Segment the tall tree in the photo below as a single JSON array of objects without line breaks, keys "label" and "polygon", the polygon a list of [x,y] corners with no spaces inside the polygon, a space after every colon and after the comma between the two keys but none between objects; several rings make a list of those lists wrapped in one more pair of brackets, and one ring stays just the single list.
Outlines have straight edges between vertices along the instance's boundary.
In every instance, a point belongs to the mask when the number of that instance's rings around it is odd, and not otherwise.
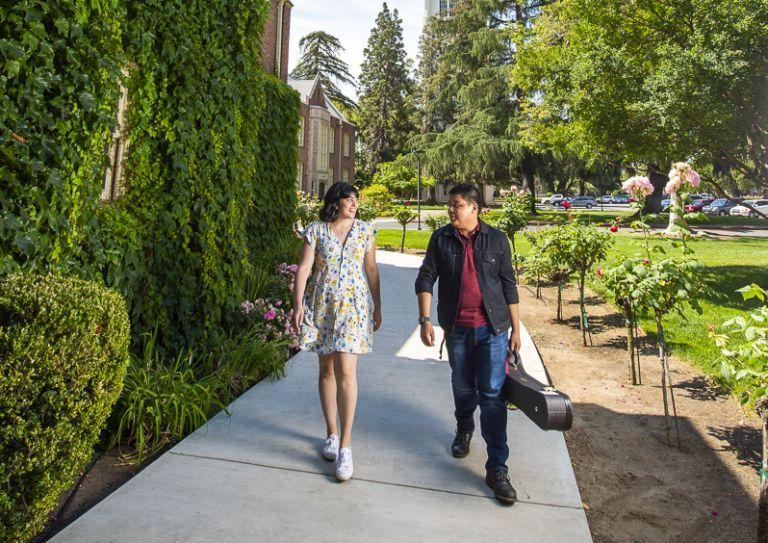
[{"label": "tall tree", "polygon": [[597,158],[645,166],[657,191],[646,201],[647,211],[657,211],[667,178],[665,172],[673,160],[694,160],[700,172],[710,173],[709,182],[724,191],[713,174],[724,170],[759,186],[768,187],[768,109],[764,93],[768,80],[768,6],[764,0],[694,0],[618,3],[612,0],[561,0],[546,9],[522,44],[514,81],[538,99],[526,104],[526,123],[522,136],[591,160]]},{"label": "tall tree", "polygon": [[534,194],[538,159],[536,152],[521,145],[517,132],[520,114],[521,89],[510,89],[509,70],[515,59],[514,29],[518,26],[530,24],[544,2],[519,0],[459,0],[452,19],[428,21],[422,40],[420,71],[420,106],[422,135],[419,145],[427,149],[428,166],[441,179],[468,180],[481,185],[486,183],[503,184],[518,180],[524,182]]},{"label": "tall tree", "polygon": [[380,162],[393,160],[398,155],[408,151],[407,142],[413,128],[412,120],[413,106],[413,81],[410,75],[410,63],[407,59],[402,34],[402,22],[396,9],[391,12],[385,2],[369,37],[367,46],[364,50],[364,60],[361,67],[359,108],[361,112],[359,130],[364,150],[364,162],[367,169],[373,173]]},{"label": "tall tree", "polygon": [[456,90],[453,84],[454,80],[446,70],[441,68],[444,53],[450,42],[449,22],[436,16],[430,18],[425,25],[419,44],[419,63],[417,71],[417,102],[419,122],[419,129],[421,133],[441,131],[454,122],[456,114]]},{"label": "tall tree", "polygon": [[506,69],[511,53],[511,42],[505,32],[503,19],[510,11],[511,3],[501,0],[461,0],[456,7],[453,18],[438,24],[445,26],[445,42],[437,63],[436,72],[425,82],[444,81],[443,89],[451,94],[443,100],[450,107],[455,99],[455,112],[453,122],[442,131],[438,125],[435,132],[425,134],[420,140],[426,151],[427,159],[431,172],[441,179],[470,181],[480,185],[510,180],[512,167],[519,164],[520,150],[514,134],[510,129],[515,110],[508,88]]},{"label": "tall tree", "polygon": [[299,43],[301,54],[300,60],[290,75],[298,79],[312,79],[320,73],[320,79],[327,94],[334,102],[347,108],[353,108],[357,105],[338,88],[343,84],[354,86],[356,82],[349,70],[347,63],[342,60],[340,54],[344,49],[337,37],[322,31],[316,31],[302,37]]}]

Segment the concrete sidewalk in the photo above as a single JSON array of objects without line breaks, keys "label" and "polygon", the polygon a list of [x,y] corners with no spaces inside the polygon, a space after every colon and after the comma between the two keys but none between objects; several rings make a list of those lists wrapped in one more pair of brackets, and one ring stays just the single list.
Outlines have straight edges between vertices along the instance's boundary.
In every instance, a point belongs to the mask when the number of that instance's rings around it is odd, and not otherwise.
[{"label": "concrete sidewalk", "polygon": [[[359,398],[353,445],[355,473],[351,482],[336,483],[333,464],[320,459],[319,449],[325,430],[317,394],[317,359],[305,352],[290,360],[284,380],[257,384],[233,404],[231,418],[221,413],[56,536],[54,542],[241,542],[306,541],[310,542],[439,541],[590,542],[591,538],[562,434],[542,432],[518,412],[509,412],[510,477],[521,500],[511,508],[498,504],[484,483],[485,445],[477,428],[469,457],[457,461],[449,453],[455,425],[447,361],[437,359],[437,348],[424,348],[419,341],[413,284],[420,257],[378,251],[384,299],[384,324],[375,336],[375,352],[359,358]],[[523,358],[528,371],[546,379],[528,333],[523,331]]]}]

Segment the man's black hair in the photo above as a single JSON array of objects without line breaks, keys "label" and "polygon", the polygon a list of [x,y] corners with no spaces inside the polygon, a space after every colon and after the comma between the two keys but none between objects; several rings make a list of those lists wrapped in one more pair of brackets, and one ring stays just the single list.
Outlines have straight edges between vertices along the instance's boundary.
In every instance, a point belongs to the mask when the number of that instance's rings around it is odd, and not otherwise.
[{"label": "man's black hair", "polygon": [[449,191],[449,195],[460,195],[467,203],[471,204],[473,203],[477,205],[478,213],[480,212],[482,208],[480,192],[476,185],[469,183],[458,183]]}]

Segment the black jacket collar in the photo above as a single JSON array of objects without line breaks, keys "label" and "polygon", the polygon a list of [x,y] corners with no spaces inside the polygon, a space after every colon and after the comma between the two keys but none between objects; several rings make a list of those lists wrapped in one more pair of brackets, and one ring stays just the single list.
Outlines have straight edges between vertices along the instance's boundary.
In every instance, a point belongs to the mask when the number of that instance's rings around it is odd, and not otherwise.
[{"label": "black jacket collar", "polygon": [[[459,231],[449,223],[445,228],[442,234],[451,235],[456,235]],[[479,223],[480,227],[479,234],[487,234],[489,230],[489,226],[483,221],[479,219]]]}]

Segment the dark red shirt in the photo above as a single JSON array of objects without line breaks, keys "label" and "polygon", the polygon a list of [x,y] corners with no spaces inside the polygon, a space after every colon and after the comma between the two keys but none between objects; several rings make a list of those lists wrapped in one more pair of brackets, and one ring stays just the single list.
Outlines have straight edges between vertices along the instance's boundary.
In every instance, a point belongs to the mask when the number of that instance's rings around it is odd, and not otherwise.
[{"label": "dark red shirt", "polygon": [[462,275],[458,314],[454,326],[477,327],[484,326],[489,324],[483,305],[482,295],[480,290],[474,258],[474,244],[480,229],[480,223],[467,237],[457,229],[456,232],[464,247],[464,263]]}]

